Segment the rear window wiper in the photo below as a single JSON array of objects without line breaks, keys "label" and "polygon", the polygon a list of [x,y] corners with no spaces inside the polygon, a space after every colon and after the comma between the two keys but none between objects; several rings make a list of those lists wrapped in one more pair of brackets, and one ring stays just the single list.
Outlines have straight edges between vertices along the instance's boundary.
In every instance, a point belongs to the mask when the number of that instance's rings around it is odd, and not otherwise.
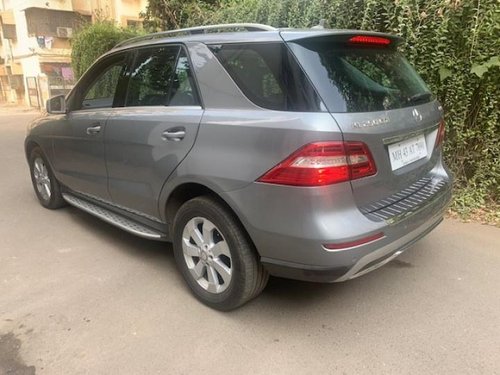
[{"label": "rear window wiper", "polygon": [[407,102],[410,104],[411,104],[423,101],[427,101],[432,97],[432,93],[430,92],[423,92],[411,96],[407,98]]}]

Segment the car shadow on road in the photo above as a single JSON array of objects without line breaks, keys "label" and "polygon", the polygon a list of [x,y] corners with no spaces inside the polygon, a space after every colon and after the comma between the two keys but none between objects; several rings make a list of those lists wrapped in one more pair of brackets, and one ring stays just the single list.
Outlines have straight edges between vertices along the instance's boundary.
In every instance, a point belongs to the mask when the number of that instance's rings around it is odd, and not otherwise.
[{"label": "car shadow on road", "polygon": [[[397,281],[404,284],[405,278],[401,279],[400,274],[412,269],[414,265],[405,258],[406,254],[383,267],[363,277],[343,283],[316,283],[271,277],[267,286],[260,297],[248,304],[243,310],[251,311],[262,308],[295,309],[315,309],[327,302],[342,305],[346,307],[359,303],[359,295],[368,293],[375,299],[380,297],[385,293],[384,289]],[[65,211],[69,218],[77,225],[85,228],[94,235],[104,239],[112,244],[113,249],[132,257],[140,259],[142,263],[146,263],[154,269],[166,274],[168,278],[182,279],[176,267],[171,244],[166,242],[147,240],[131,234],[98,219],[87,213],[69,206]],[[410,258],[419,259],[423,256],[417,247],[426,245],[417,244],[410,250],[411,254]],[[180,284],[188,293],[188,288],[182,283],[169,283],[169,287],[178,288]]]},{"label": "car shadow on road", "polygon": [[70,206],[64,209],[70,218],[78,226],[87,228],[90,233],[104,239],[116,248],[130,256],[139,257],[143,260],[153,263],[167,264],[175,266],[171,243],[160,241],[150,240],[136,236],[101,220],[79,209]]}]

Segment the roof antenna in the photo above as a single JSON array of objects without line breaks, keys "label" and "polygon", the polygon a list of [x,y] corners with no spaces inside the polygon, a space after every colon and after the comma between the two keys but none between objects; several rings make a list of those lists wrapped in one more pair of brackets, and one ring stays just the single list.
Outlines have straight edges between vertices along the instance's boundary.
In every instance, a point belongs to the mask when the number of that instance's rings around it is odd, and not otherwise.
[{"label": "roof antenna", "polygon": [[323,29],[328,28],[328,27],[327,23],[325,19],[320,19],[319,24],[315,26],[312,27],[312,29]]}]

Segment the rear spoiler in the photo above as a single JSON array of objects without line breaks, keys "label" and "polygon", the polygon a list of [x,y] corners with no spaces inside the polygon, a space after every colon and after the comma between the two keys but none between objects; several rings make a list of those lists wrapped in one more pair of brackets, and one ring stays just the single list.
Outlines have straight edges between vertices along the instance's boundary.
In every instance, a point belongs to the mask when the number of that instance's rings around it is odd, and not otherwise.
[{"label": "rear spoiler", "polygon": [[290,42],[311,41],[337,43],[357,45],[378,46],[390,47],[394,48],[404,42],[404,39],[398,36],[384,33],[364,31],[354,30],[344,30],[318,29],[296,30],[291,29],[287,30],[281,30],[280,34],[285,42]]}]

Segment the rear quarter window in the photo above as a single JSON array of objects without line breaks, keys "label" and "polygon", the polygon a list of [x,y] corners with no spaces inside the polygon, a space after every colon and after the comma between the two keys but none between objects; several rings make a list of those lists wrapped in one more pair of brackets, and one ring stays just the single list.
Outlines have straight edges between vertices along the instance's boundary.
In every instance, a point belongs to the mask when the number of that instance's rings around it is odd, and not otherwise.
[{"label": "rear quarter window", "polygon": [[247,43],[237,45],[233,44],[213,45],[210,48],[246,97],[255,104],[266,109],[289,111],[321,111],[321,102],[315,90],[291,54],[283,43]]}]

